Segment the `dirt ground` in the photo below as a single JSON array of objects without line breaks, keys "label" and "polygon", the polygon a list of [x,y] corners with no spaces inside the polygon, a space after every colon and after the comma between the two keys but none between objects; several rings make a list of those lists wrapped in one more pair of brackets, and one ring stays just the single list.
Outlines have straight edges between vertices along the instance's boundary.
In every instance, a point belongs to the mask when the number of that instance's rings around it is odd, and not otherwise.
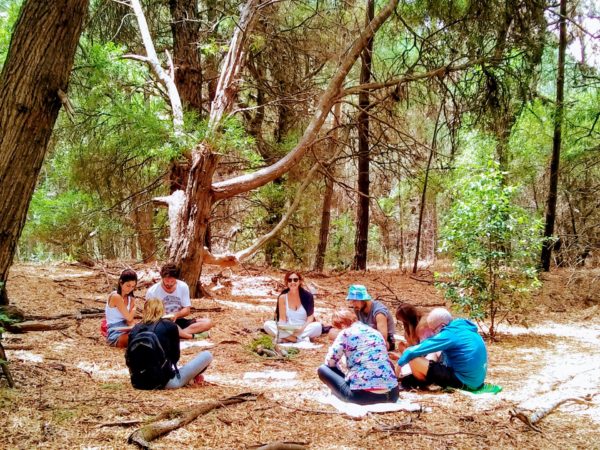
[{"label": "dirt ground", "polygon": [[[423,411],[371,414],[359,419],[339,413],[331,406],[316,402],[315,394],[328,392],[316,377],[316,369],[323,361],[329,342],[323,337],[318,340],[319,348],[302,351],[291,360],[263,359],[249,350],[250,341],[259,336],[263,321],[271,318],[283,273],[255,268],[234,268],[229,285],[217,290],[215,299],[194,299],[193,306],[216,322],[208,341],[194,341],[194,345],[207,345],[215,358],[205,375],[209,386],[185,388],[177,391],[135,391],[130,385],[123,351],[107,346],[98,331],[101,318],[61,319],[70,325],[62,330],[17,334],[5,333],[3,340],[17,388],[9,390],[3,378],[0,383],[0,448],[134,448],[126,439],[143,421],[170,409],[186,410],[205,401],[222,399],[249,391],[258,395],[256,400],[214,410],[152,442],[153,448],[243,449],[279,441],[303,442],[308,449],[443,448],[600,448],[600,394],[587,404],[569,403],[558,408],[540,422],[541,432],[533,431],[517,420],[510,422],[509,410],[518,407],[533,410],[562,399],[600,393],[600,270],[556,271],[544,276],[544,287],[536,297],[533,310],[527,316],[515,317],[503,328],[498,342],[488,342],[489,366],[487,381],[503,386],[501,394],[476,396],[460,392],[401,393],[402,397],[419,404]],[[12,268],[7,290],[12,303],[30,316],[53,316],[92,308],[101,309],[125,263],[115,263],[91,268],[67,264],[17,265]],[[445,303],[430,281],[432,273],[425,271],[414,277],[390,269],[361,273],[305,275],[316,290],[316,315],[327,323],[334,307],[343,305],[348,284],[364,283],[372,294],[381,295],[391,308],[401,300],[429,308]],[[156,266],[133,265],[141,278],[138,305],[151,281],[158,278]],[[207,346],[182,349],[182,364]],[[213,272],[207,267],[202,280],[209,284]]]}]

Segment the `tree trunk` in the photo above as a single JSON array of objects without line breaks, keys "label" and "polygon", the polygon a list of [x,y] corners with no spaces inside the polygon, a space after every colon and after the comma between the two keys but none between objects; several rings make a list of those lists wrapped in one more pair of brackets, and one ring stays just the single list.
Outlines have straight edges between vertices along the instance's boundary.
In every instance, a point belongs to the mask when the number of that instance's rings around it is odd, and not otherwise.
[{"label": "tree trunk", "polygon": [[434,147],[431,148],[426,168],[423,188],[422,192],[420,208],[416,241],[415,250],[415,254],[413,266],[412,273],[416,273],[418,268],[419,255],[420,251],[420,245],[422,233],[423,225],[423,219],[426,201],[426,195],[427,191],[429,174],[432,161],[434,153]]},{"label": "tree trunk", "polygon": [[[322,212],[319,238],[313,270],[317,272],[322,272],[324,267],[324,263],[328,240],[331,214],[331,207],[334,189],[334,182],[333,178],[330,174],[326,174],[325,179],[325,190],[323,200]],[[327,168],[329,170],[332,166]]]},{"label": "tree trunk", "polygon": [[[322,272],[324,268],[324,263],[328,240],[331,215],[331,207],[334,190],[334,164],[329,164],[325,169],[325,190],[323,200],[319,238],[313,270],[317,272]],[[335,105],[334,110],[334,118],[332,134],[332,146],[335,150],[339,145],[339,133],[341,110],[341,102]]]},{"label": "tree trunk", "polygon": [[0,304],[8,304],[5,285],[18,241],[25,223],[28,208],[61,104],[58,91],[66,92],[77,44],[88,5],[88,0],[27,0],[23,6],[12,36],[7,58],[0,77],[0,212],[0,283],[5,288],[0,288]]},{"label": "tree trunk", "polygon": [[[203,117],[202,102],[202,87],[203,77],[199,51],[197,47],[200,40],[199,31],[200,27],[196,0],[170,0],[169,4],[172,18],[171,27],[173,39],[173,47],[174,81],[183,105],[187,108],[196,111],[199,116]],[[189,155],[171,160],[170,175],[170,192],[180,189],[185,191],[189,173],[190,160]]]},{"label": "tree trunk", "polygon": [[[217,56],[211,52],[207,55],[204,55],[202,59],[203,74],[203,78],[207,85],[208,95],[208,104],[210,105],[215,100],[218,79],[219,77]],[[218,24],[218,9],[219,2],[216,0],[206,0],[205,5],[206,15],[206,19],[210,26],[216,31],[212,37],[216,40],[219,39],[218,33],[216,32]]]},{"label": "tree trunk", "polygon": [[438,113],[434,130],[430,152],[426,168],[423,188],[422,192],[419,216],[417,233],[415,251],[415,255],[412,273],[416,273],[417,272],[419,257],[422,232],[423,218],[426,201],[426,196],[430,169],[436,146],[439,121],[442,113],[445,97],[440,106]]},{"label": "tree trunk", "polygon": [[145,204],[136,207],[133,212],[133,216],[134,226],[136,231],[139,248],[141,252],[142,258],[145,263],[150,262],[155,260],[156,250],[156,239],[152,228],[153,222],[153,209],[150,203],[146,202]]},{"label": "tree trunk", "polygon": [[201,116],[202,112],[202,72],[199,53],[197,46],[200,40],[199,31],[199,20],[197,8],[197,0],[169,0],[172,21],[171,26],[173,38],[173,61],[175,68],[175,83],[184,106],[194,110]]},{"label": "tree trunk", "polygon": [[545,241],[543,244],[541,255],[541,266],[544,271],[549,271],[553,244],[552,239],[556,217],[557,193],[558,188],[559,168],[560,154],[562,138],[562,126],[564,111],[564,75],[566,40],[567,40],[566,19],[567,10],[566,5],[566,0],[561,0],[560,5],[558,67],[557,79],[556,106],[554,124],[553,147],[550,168],[549,190],[546,205],[546,213],[544,233]]},{"label": "tree trunk", "polygon": [[[206,142],[193,151],[192,157],[193,161],[183,207],[169,208],[171,224],[170,257],[182,269],[181,278],[189,284],[192,298],[199,292],[198,283],[202,267],[203,250],[202,244],[213,201],[230,197],[264,185],[285,173],[301,160],[314,141],[332,106],[348,73],[368,42],[397,6],[398,0],[390,0],[380,13],[361,33],[342,58],[340,65],[320,99],[313,117],[299,143],[290,153],[273,165],[255,172],[220,182],[210,184],[216,167],[217,157]],[[218,130],[221,119],[233,103],[236,92],[237,73],[241,70],[243,59],[243,49],[255,15],[244,10],[231,42],[230,49],[225,59],[209,121],[209,132],[214,135]],[[177,190],[172,196],[171,203],[175,203],[176,199],[185,196]],[[254,8],[256,0],[249,0],[245,8]]]},{"label": "tree trunk", "polygon": [[[361,91],[359,95],[358,134],[358,180],[357,184],[358,194],[357,220],[355,242],[355,256],[352,266],[353,270],[366,270],[368,243],[369,217],[369,192],[370,188],[369,171],[370,162],[369,139],[369,112],[370,101],[368,91]],[[360,83],[365,84],[369,82],[371,77],[371,63],[373,47],[373,36],[368,41],[361,58],[361,66]],[[366,15],[366,25],[370,23],[374,16],[374,0],[368,0]]]},{"label": "tree trunk", "polygon": [[192,164],[184,202],[179,212],[175,226],[175,234],[171,233],[170,252],[170,259],[180,267],[180,278],[189,285],[191,298],[197,297],[200,292],[200,278],[202,267],[205,237],[213,201],[213,194],[211,188],[212,179],[218,162],[218,156],[214,153],[208,143],[204,142],[195,149],[192,154]]}]

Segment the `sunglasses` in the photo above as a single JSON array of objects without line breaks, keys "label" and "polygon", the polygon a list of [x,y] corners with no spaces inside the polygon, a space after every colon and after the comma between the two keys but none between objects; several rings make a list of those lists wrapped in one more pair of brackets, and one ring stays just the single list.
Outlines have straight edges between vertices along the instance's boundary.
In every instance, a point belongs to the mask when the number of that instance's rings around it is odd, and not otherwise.
[{"label": "sunglasses", "polygon": [[289,282],[299,282],[299,278],[289,278]]}]

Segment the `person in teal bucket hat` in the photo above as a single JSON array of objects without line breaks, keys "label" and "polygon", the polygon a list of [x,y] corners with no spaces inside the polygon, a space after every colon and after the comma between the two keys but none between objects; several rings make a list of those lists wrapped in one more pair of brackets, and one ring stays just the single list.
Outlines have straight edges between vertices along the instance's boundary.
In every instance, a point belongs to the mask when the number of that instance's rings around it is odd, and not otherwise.
[{"label": "person in teal bucket hat", "polygon": [[395,330],[395,326],[393,316],[385,305],[379,301],[372,299],[364,285],[354,284],[349,287],[346,299],[355,312],[359,321],[379,331],[386,340],[386,345],[389,352],[395,350],[395,340],[394,336]]}]

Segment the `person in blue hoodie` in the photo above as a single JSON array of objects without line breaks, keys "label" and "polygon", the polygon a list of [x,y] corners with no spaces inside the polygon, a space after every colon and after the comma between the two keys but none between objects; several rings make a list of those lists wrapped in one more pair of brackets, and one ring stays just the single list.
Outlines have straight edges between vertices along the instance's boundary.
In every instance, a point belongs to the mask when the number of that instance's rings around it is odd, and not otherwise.
[{"label": "person in blue hoodie", "polygon": [[[473,390],[479,389],[484,383],[487,369],[487,352],[484,341],[478,333],[476,325],[468,320],[460,318],[453,319],[450,313],[445,308],[434,308],[427,317],[427,324],[434,334],[419,344],[406,349],[398,361],[398,376],[402,366],[408,363],[413,373],[401,379],[402,386],[406,389],[419,388],[434,384],[444,387],[450,387]],[[441,357],[439,362],[426,359],[425,355],[441,350]]]}]

